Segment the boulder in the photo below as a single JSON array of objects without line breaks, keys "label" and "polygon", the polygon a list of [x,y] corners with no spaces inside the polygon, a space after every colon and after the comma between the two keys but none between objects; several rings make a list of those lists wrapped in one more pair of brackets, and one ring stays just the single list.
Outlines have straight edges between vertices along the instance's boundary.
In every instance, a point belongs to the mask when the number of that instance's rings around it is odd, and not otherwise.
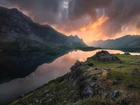
[{"label": "boulder", "polygon": [[114,85],[118,85],[118,81],[116,80],[115,80],[111,83]]},{"label": "boulder", "polygon": [[111,94],[111,98],[113,99],[119,96],[119,91],[118,90],[114,90]]},{"label": "boulder", "polygon": [[140,72],[139,71],[138,69],[134,69],[132,72],[132,75],[136,75]]},{"label": "boulder", "polygon": [[85,88],[82,92],[82,96],[84,97],[88,97],[93,95],[93,93],[92,88],[89,87]]},{"label": "boulder", "polygon": [[92,87],[94,87],[96,84],[97,83],[91,82],[90,85]]},{"label": "boulder", "polygon": [[135,88],[138,87],[134,84],[129,84],[128,87],[131,88]]},{"label": "boulder", "polygon": [[128,52],[124,52],[125,55],[130,55],[130,53]]},{"label": "boulder", "polygon": [[123,68],[123,66],[118,66],[118,68]]},{"label": "boulder", "polygon": [[121,61],[119,58],[113,55],[106,51],[99,51],[101,52],[97,52],[94,57],[98,60],[105,62],[119,61]]}]

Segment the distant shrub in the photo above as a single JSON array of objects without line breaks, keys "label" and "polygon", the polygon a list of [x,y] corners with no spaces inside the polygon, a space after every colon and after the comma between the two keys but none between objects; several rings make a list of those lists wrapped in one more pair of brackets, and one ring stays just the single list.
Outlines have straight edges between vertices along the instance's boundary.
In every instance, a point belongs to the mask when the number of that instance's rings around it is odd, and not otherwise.
[{"label": "distant shrub", "polygon": [[95,65],[92,63],[88,63],[87,65],[92,67],[93,66]]}]

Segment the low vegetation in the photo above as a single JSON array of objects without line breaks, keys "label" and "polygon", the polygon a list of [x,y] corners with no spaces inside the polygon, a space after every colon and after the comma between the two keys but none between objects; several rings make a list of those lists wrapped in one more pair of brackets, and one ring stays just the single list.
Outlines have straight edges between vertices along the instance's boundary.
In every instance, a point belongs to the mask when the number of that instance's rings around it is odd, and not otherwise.
[{"label": "low vegetation", "polygon": [[47,84],[36,90],[20,98],[9,104],[10,105],[139,105],[140,101],[140,75],[139,71],[140,67],[140,56],[124,55],[116,54],[118,55],[112,55],[105,51],[100,51],[102,52],[98,52],[95,56],[88,58],[86,62],[81,62],[77,61],[74,66],[71,67],[71,72],[55,80],[51,81]]}]

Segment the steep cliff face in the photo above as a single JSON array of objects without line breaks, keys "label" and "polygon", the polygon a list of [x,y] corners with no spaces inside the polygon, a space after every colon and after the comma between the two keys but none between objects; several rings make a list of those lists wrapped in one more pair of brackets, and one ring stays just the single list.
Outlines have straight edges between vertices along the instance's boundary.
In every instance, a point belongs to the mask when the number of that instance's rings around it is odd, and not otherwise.
[{"label": "steep cliff face", "polygon": [[32,20],[21,12],[16,9],[9,9],[1,7],[0,8],[0,48],[1,50],[12,51],[22,51],[39,50],[43,50],[58,49],[63,47],[72,48],[81,47],[85,47],[86,45],[82,40],[77,37],[73,37],[73,39],[70,37],[68,37],[58,32],[50,26],[48,25],[41,25],[32,21]]}]

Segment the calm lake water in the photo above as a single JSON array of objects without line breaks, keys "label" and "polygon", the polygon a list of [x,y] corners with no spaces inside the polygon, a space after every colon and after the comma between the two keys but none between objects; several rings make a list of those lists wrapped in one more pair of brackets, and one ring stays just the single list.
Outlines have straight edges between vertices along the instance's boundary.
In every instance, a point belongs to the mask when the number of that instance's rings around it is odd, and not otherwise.
[{"label": "calm lake water", "polygon": [[[61,76],[67,73],[68,72],[70,72],[70,67],[77,61],[75,60],[84,61],[88,58],[87,57],[93,56],[96,52],[100,51],[101,50],[96,50],[94,51],[87,51],[89,52],[77,51],[69,52],[69,53],[62,56],[56,59],[51,63],[45,63],[41,65],[32,73],[26,77],[25,78],[21,78],[13,80],[9,81],[11,82],[1,84],[0,87],[0,105],[2,105],[6,104],[6,103],[16,99],[18,97],[24,95],[24,94],[29,92],[45,84],[49,81]],[[113,54],[117,54],[118,53],[123,54],[124,52],[117,50],[106,50],[109,52]],[[140,53],[130,53],[133,55],[140,55]],[[48,57],[44,58],[47,59],[47,58]]]}]

